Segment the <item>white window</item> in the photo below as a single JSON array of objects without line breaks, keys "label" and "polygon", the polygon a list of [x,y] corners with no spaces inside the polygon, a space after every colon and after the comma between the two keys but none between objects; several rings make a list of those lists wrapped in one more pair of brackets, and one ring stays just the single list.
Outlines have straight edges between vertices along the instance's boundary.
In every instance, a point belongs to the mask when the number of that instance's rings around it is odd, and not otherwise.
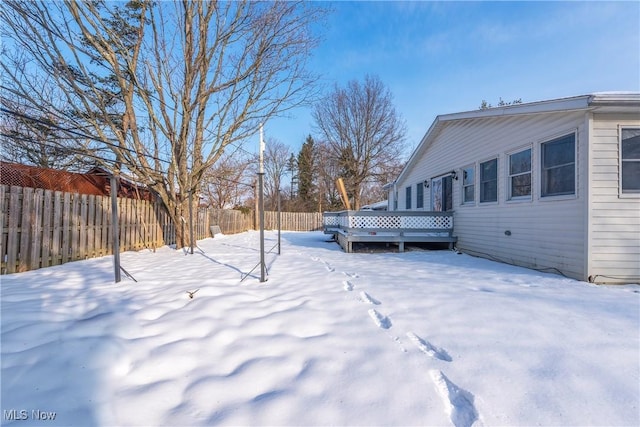
[{"label": "white window", "polygon": [[480,163],[480,203],[491,202],[497,202],[498,198],[497,193],[498,193],[497,184],[498,184],[497,177],[498,163],[497,159],[493,159],[486,162]]},{"label": "white window", "polygon": [[509,198],[512,199],[531,198],[531,148],[509,155]]},{"label": "white window", "polygon": [[464,168],[463,167],[462,175],[463,173],[462,186],[462,197],[463,203],[473,203],[475,200],[475,166],[469,166]]},{"label": "white window", "polygon": [[567,135],[541,144],[541,197],[575,194],[576,188],[575,178],[576,164],[575,133]]},{"label": "white window", "polygon": [[424,206],[424,186],[423,182],[421,182],[416,184],[416,208],[423,208]]},{"label": "white window", "polygon": [[640,128],[623,128],[621,134],[621,185],[622,193],[640,193]]}]

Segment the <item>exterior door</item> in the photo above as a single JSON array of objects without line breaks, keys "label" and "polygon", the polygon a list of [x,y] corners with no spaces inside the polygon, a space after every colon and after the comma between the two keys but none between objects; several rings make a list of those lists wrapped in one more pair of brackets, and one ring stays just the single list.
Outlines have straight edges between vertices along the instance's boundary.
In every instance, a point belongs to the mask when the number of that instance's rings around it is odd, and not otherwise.
[{"label": "exterior door", "polygon": [[449,174],[448,176],[439,177],[431,180],[431,210],[439,212],[449,211],[453,209],[452,195],[453,191],[452,184],[452,178]]}]

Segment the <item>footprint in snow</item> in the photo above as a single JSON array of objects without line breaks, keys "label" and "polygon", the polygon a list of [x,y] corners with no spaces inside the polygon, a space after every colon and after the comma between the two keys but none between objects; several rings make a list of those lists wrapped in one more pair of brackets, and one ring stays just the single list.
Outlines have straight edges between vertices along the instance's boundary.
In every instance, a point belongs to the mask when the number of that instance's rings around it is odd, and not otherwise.
[{"label": "footprint in snow", "polygon": [[379,328],[386,329],[388,329],[393,325],[388,317],[383,315],[374,309],[369,309],[368,312],[370,316],[374,321]]},{"label": "footprint in snow", "polygon": [[375,305],[379,305],[380,303],[381,302],[372,297],[367,293],[361,290],[360,295],[360,301],[364,302],[365,303]]},{"label": "footprint in snow", "polygon": [[352,291],[354,287],[352,283],[348,281],[343,281],[343,288],[347,291]]},{"label": "footprint in snow", "polygon": [[356,273],[344,272],[342,273],[348,277],[353,278],[359,278],[359,275]]},{"label": "footprint in snow", "polygon": [[408,332],[406,335],[421,351],[430,356],[444,361],[451,362],[452,360],[451,356],[445,350],[432,345],[429,341],[424,340],[412,332]]},{"label": "footprint in snow", "polygon": [[474,404],[474,396],[467,391],[462,389],[452,382],[439,370],[431,370],[430,375],[436,387],[438,393],[441,397],[445,405],[445,409],[455,427],[470,427],[479,419],[478,414]]},{"label": "footprint in snow", "polygon": [[329,263],[325,261],[320,258],[315,256],[311,256],[310,258],[314,261],[321,262],[329,272],[334,272],[335,270]]}]

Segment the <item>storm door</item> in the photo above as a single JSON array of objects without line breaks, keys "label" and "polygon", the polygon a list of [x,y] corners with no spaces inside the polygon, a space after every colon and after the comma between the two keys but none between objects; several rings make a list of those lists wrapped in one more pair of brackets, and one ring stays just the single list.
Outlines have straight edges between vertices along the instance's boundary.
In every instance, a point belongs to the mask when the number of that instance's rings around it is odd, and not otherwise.
[{"label": "storm door", "polygon": [[452,184],[452,175],[443,176],[431,179],[431,210],[441,212],[453,210],[453,199],[452,195],[453,191]]}]

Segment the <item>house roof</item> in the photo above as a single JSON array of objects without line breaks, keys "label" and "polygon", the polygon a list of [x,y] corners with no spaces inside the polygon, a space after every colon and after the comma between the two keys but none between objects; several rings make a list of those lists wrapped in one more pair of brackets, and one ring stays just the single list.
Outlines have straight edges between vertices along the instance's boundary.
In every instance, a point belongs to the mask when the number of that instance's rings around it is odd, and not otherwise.
[{"label": "house roof", "polygon": [[[106,196],[110,194],[110,172],[100,168],[94,168],[86,173],[76,173],[60,170],[6,162],[0,162],[0,184],[4,185],[36,188],[48,190],[82,194]],[[118,193],[119,197],[153,200],[152,193],[147,189],[136,185],[121,178]]]},{"label": "house roof", "polygon": [[394,183],[400,180],[406,172],[411,169],[417,160],[433,141],[442,129],[448,124],[457,120],[493,118],[553,112],[585,110],[614,112],[619,111],[626,111],[630,108],[637,108],[640,112],[640,92],[597,92],[591,94],[526,103],[509,105],[449,114],[438,115],[412,154],[404,168],[394,182],[386,185],[385,188],[389,188]]}]

